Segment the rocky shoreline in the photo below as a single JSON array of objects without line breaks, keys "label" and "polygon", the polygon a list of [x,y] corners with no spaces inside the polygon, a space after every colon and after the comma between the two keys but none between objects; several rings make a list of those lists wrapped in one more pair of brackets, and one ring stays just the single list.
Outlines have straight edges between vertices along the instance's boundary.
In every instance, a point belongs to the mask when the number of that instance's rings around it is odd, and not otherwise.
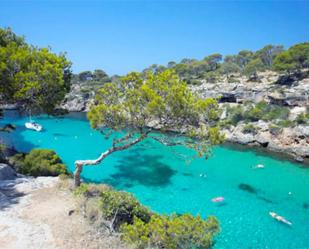
[{"label": "rocky shoreline", "polygon": [[271,129],[268,128],[268,124],[262,121],[254,123],[255,127],[259,127],[257,132],[254,134],[245,133],[241,130],[243,130],[244,124],[238,126],[228,130],[227,129],[223,130],[227,142],[234,144],[238,144],[249,147],[253,147],[260,148],[266,152],[274,152],[287,157],[287,158],[304,164],[305,165],[309,165],[309,126],[300,126],[292,128],[283,128],[281,135],[273,135]]}]

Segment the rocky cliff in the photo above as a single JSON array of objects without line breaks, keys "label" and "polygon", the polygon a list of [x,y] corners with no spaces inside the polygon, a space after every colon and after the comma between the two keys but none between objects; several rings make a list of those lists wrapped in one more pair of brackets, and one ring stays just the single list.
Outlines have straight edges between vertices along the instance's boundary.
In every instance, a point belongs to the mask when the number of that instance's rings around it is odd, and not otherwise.
[{"label": "rocky cliff", "polygon": [[258,74],[259,81],[249,81],[244,77],[236,77],[234,82],[229,83],[225,80],[217,83],[211,83],[203,82],[198,86],[192,86],[192,90],[204,97],[213,97],[218,99],[222,111],[221,120],[227,120],[228,113],[231,108],[238,109],[243,108],[244,117],[249,110],[244,107],[250,103],[254,106],[262,101],[266,102],[270,106],[276,106],[277,110],[283,109],[287,112],[286,116],[280,117],[276,117],[270,120],[243,120],[240,118],[237,123],[231,124],[223,128],[223,133],[225,134],[227,141],[247,145],[261,146],[273,151],[284,153],[289,155],[298,161],[309,161],[309,122],[308,118],[309,102],[309,77],[307,76],[300,80],[295,80],[287,84],[280,81],[283,77],[280,78],[279,75],[273,72],[267,72]]}]

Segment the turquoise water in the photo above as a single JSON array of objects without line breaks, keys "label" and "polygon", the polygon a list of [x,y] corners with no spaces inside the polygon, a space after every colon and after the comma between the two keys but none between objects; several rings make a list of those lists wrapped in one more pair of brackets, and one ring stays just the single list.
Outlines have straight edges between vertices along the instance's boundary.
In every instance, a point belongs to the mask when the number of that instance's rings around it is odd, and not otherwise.
[{"label": "turquoise water", "polygon": [[[86,167],[83,173],[84,180],[109,183],[117,188],[131,192],[144,204],[148,206],[153,210],[162,213],[185,213],[200,214],[204,217],[211,215],[217,216],[221,224],[221,233],[216,239],[215,248],[261,248],[284,249],[309,248],[309,170],[291,162],[276,159],[250,151],[243,151],[221,147],[214,148],[212,156],[207,160],[198,159],[188,164],[180,154],[188,154],[193,153],[182,147],[165,147],[152,140],[147,140],[141,144],[133,147],[129,150],[113,154],[96,167]],[[96,158],[100,152],[106,149],[111,145],[111,141],[106,139],[98,132],[91,129],[85,118],[72,115],[65,118],[51,118],[43,117],[35,119],[45,128],[44,132],[38,133],[24,128],[24,123],[26,119],[16,116],[14,112],[8,112],[5,119],[0,120],[0,124],[11,123],[17,125],[17,130],[10,134],[0,133],[1,139],[15,146],[18,150],[27,151],[36,147],[55,149],[68,166],[70,170],[74,169],[74,160],[79,159],[87,159]],[[274,211],[292,221],[293,226],[289,227],[274,220],[268,215],[268,211]],[[226,200],[223,206],[209,201],[216,196],[224,196]],[[251,169],[258,164],[265,164],[265,169]]]}]

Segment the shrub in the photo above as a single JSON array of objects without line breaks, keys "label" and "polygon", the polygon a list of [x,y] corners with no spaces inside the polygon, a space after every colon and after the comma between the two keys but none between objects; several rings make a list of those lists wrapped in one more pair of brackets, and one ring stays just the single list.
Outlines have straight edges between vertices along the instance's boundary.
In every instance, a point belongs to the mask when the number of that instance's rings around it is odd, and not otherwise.
[{"label": "shrub", "polygon": [[282,128],[276,125],[273,125],[273,124],[269,126],[269,131],[272,135],[279,136],[277,135],[281,134],[282,130]]},{"label": "shrub", "polygon": [[87,184],[83,184],[75,190],[75,194],[83,198],[83,212],[90,221],[101,226],[102,224],[121,232],[122,238],[126,242],[131,243],[138,248],[182,249],[197,248],[210,248],[212,244],[212,237],[219,232],[219,223],[215,217],[210,217],[205,221],[199,216],[195,217],[189,214],[168,216],[155,214],[138,202],[134,196],[126,192],[117,191],[106,185]]},{"label": "shrub", "polygon": [[243,127],[242,131],[247,134],[248,133],[250,133],[255,134],[257,130],[255,126],[252,124],[247,124]]},{"label": "shrub", "polygon": [[118,229],[121,224],[125,223],[132,224],[133,222],[133,218],[136,217],[144,222],[149,222],[151,214],[149,209],[141,205],[133,195],[129,193],[121,191],[118,191],[110,189],[109,191],[103,191],[101,194],[100,205],[105,219],[114,219],[113,224],[113,228]]},{"label": "shrub", "polygon": [[219,232],[219,223],[215,217],[210,217],[206,220],[204,220],[199,216],[195,217],[189,214],[182,215],[175,215],[169,216],[157,215],[153,215],[148,223],[146,223],[136,217],[133,224],[124,224],[121,228],[122,236],[125,241],[133,244],[138,248],[188,249],[195,248],[210,248],[212,244],[212,237]]},{"label": "shrub", "polygon": [[271,105],[264,101],[261,101],[255,105],[251,105],[244,114],[244,119],[248,120],[249,121],[256,121],[261,120],[268,121],[278,119],[285,119],[287,118],[289,114],[289,110],[287,107],[283,107],[275,105]]},{"label": "shrub", "polygon": [[299,114],[296,119],[295,121],[299,124],[304,124],[308,123],[309,119],[309,114],[301,113],[303,114]]},{"label": "shrub", "polygon": [[291,127],[295,125],[293,121],[286,119],[288,120],[281,120],[277,122],[277,125],[282,128],[289,127]]},{"label": "shrub", "polygon": [[66,167],[61,160],[53,150],[41,149],[33,149],[30,153],[25,155],[23,154],[17,154],[10,159],[10,160],[17,172],[28,175],[35,176],[35,177],[40,176],[57,176],[61,174],[66,174]]},{"label": "shrub", "polygon": [[133,224],[133,217],[137,217],[143,221],[148,222],[152,213],[149,209],[141,205],[138,201],[132,194],[122,191],[118,191],[113,189],[107,185],[84,184],[80,184],[82,185],[76,189],[75,192],[76,195],[86,197],[84,198],[89,198],[93,197],[98,198],[98,205],[102,212],[103,218],[110,221],[113,220],[113,229],[119,230],[117,229],[124,223]]},{"label": "shrub", "polygon": [[235,125],[239,122],[243,120],[244,120],[244,110],[239,104],[238,106],[232,107],[227,107],[227,111],[228,119],[229,119],[231,124]]}]

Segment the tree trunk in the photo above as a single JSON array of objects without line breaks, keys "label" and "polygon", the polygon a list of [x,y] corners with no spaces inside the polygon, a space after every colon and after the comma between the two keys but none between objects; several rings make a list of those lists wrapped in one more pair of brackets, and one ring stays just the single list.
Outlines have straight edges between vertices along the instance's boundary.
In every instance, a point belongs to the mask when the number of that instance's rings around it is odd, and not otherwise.
[{"label": "tree trunk", "polygon": [[74,183],[75,187],[81,186],[80,185],[81,182],[80,175],[82,171],[83,166],[79,164],[75,163],[75,167],[74,178]]},{"label": "tree trunk", "polygon": [[[75,187],[76,187],[80,186],[81,180],[81,175],[83,167],[84,166],[93,166],[98,164],[104,160],[107,156],[117,151],[125,150],[126,149],[140,142],[147,137],[148,133],[152,130],[148,130],[140,135],[139,137],[132,141],[126,144],[120,146],[116,146],[113,142],[113,146],[108,150],[102,153],[101,154],[97,159],[91,160],[79,160],[75,161],[74,181]],[[122,139],[121,139],[117,141],[122,141],[126,138],[130,138],[132,136],[127,136]]]}]

